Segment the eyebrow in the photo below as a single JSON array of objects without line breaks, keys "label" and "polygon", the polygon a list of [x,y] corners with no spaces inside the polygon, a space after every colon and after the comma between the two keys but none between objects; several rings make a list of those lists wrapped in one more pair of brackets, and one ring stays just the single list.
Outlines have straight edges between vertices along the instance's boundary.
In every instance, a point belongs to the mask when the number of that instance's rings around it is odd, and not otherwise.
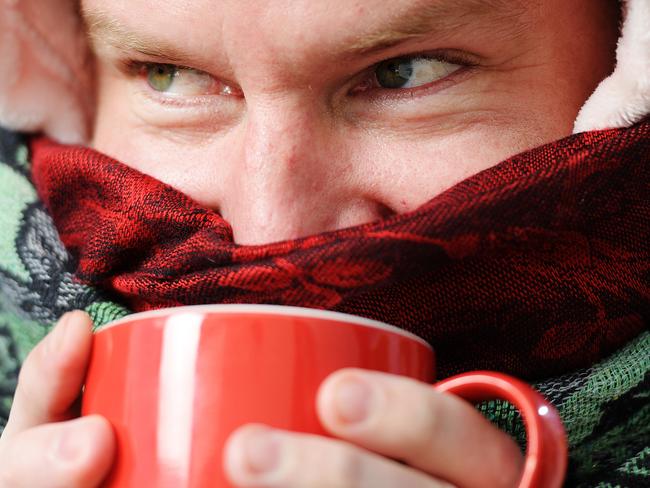
[{"label": "eyebrow", "polygon": [[179,64],[191,64],[194,60],[199,61],[194,54],[185,51],[174,44],[167,43],[160,39],[151,37],[141,33],[136,33],[125,26],[117,20],[100,10],[89,10],[83,9],[82,15],[91,44],[97,51],[103,43],[123,51],[137,52],[143,55],[166,60],[170,63]]},{"label": "eyebrow", "polygon": [[[400,12],[385,25],[376,31],[365,34],[354,40],[350,44],[348,50],[352,55],[364,55],[391,48],[403,42],[435,33],[441,35],[456,31],[470,24],[474,24],[480,21],[492,21],[508,25],[511,29],[511,35],[517,36],[523,31],[525,24],[522,19],[526,10],[520,1],[516,0],[423,0],[404,12]],[[490,24],[491,28],[495,28],[495,24]]]},{"label": "eyebrow", "polygon": [[[525,24],[521,20],[526,9],[520,0],[423,0],[403,11],[399,11],[379,29],[347,40],[343,46],[344,57],[356,57],[365,56],[388,49],[407,41],[434,34],[444,35],[480,21],[494,21],[502,25],[507,25],[511,35],[518,36],[525,28]],[[83,9],[82,14],[91,43],[97,50],[103,43],[123,51],[136,52],[146,56],[162,59],[171,64],[188,65],[201,65],[203,60],[174,44],[130,30],[120,22],[101,10]],[[494,23],[490,22],[488,28],[497,30]]]}]

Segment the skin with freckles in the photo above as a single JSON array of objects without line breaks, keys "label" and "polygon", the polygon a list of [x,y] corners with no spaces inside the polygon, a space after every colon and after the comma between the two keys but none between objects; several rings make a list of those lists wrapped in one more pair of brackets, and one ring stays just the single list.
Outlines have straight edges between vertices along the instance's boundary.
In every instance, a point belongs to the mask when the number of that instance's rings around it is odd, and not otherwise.
[{"label": "skin with freckles", "polygon": [[[570,134],[577,111],[601,79],[613,69],[619,5],[613,0],[324,0],[168,0],[162,3],[145,0],[81,0],[96,57],[98,102],[92,146],[182,191],[200,203],[218,210],[232,226],[235,242],[244,245],[269,243],[346,227],[413,210],[452,185],[523,150]],[[409,379],[356,370],[343,370],[329,377],[320,388],[316,409],[331,438],[279,431],[256,425],[244,426],[229,439],[223,465],[234,485],[245,487],[364,487],[515,486],[523,460],[514,442],[461,400]],[[25,361],[9,422],[0,439],[0,485],[11,487],[97,487],[113,460],[114,443],[110,426],[100,417],[79,418],[77,399],[90,352],[90,320],[78,312],[65,318]]]}]

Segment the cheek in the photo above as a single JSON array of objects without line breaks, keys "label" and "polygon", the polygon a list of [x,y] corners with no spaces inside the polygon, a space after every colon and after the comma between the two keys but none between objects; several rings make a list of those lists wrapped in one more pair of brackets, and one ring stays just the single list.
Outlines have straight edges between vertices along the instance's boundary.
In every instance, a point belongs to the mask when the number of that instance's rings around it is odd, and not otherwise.
[{"label": "cheek", "polygon": [[123,162],[137,160],[139,150],[137,141],[139,137],[140,130],[132,113],[129,94],[124,82],[108,67],[102,63],[98,63],[97,71],[98,75],[98,98],[96,115],[91,143],[93,148]]},{"label": "cheek", "polygon": [[[208,192],[198,183],[206,181],[219,181],[212,173],[220,171],[214,164],[210,164],[210,148],[206,149],[205,139],[192,132],[185,132],[181,130],[162,130],[151,127],[134,113],[128,87],[123,81],[108,70],[100,68],[99,99],[91,146],[95,149],[141,172],[170,185],[189,196],[206,204],[210,204]],[[214,186],[210,194],[214,193]]]},{"label": "cheek", "polygon": [[364,187],[373,191],[373,196],[400,213],[412,211],[461,181],[495,165],[515,154],[554,139],[556,134],[540,135],[539,127],[521,120],[516,122],[480,124],[443,136],[435,135],[423,136],[417,139],[393,137],[358,137],[352,162],[353,178],[364,182]]},{"label": "cheek", "polygon": [[115,137],[98,134],[93,147],[138,171],[169,185],[205,206],[215,208],[219,206],[219,196],[222,191],[221,184],[224,178],[224,169],[221,165],[223,159],[224,151],[208,145],[183,142],[181,138],[170,138],[151,131],[147,128],[129,127],[125,130],[119,129],[114,133]]}]

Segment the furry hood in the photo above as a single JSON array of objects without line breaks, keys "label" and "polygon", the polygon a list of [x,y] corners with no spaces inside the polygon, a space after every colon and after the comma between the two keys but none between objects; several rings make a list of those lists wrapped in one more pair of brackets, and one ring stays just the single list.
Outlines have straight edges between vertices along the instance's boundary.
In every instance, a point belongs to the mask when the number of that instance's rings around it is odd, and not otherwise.
[{"label": "furry hood", "polygon": [[[78,11],[78,0],[0,0],[0,70],[4,73],[0,80],[0,125],[11,129],[30,132],[42,131],[59,142],[70,143],[83,143],[87,140],[88,130],[93,114],[93,101],[91,60]],[[623,0],[623,23],[617,50],[617,64],[613,73],[603,81],[582,108],[575,123],[575,132],[630,126],[650,114],[650,0]]]}]

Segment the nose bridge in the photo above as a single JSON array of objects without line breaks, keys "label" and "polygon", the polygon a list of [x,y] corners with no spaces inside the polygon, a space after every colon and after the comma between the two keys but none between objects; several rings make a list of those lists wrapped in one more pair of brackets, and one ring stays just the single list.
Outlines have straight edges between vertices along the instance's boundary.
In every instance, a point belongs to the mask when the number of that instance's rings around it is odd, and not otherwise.
[{"label": "nose bridge", "polygon": [[308,161],[315,153],[309,154],[307,148],[309,141],[313,142],[313,125],[317,122],[306,113],[309,109],[295,101],[274,97],[274,100],[249,103],[244,138],[244,163],[246,171],[256,175],[270,178],[269,183],[273,182],[275,178],[284,176],[288,173],[302,172],[307,169]]},{"label": "nose bridge", "polygon": [[277,97],[270,97],[262,100],[249,100],[246,118],[242,129],[240,155],[233,168],[236,184],[232,185],[230,198],[222,210],[229,214],[223,216],[231,223],[236,241],[242,243],[261,243],[293,238],[309,233],[320,226],[327,226],[322,220],[327,217],[315,211],[325,204],[325,192],[314,192],[314,188],[324,188],[326,175],[318,163],[324,156],[319,149],[320,143],[314,135],[318,133],[320,138],[325,137],[322,130],[316,131],[318,119],[303,102]]}]

